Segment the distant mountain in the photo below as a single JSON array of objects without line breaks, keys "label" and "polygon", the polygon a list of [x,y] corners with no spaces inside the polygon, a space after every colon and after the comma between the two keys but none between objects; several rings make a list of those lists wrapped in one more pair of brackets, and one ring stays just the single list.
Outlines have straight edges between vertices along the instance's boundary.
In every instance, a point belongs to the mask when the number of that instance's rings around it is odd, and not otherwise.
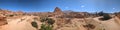
[{"label": "distant mountain", "polygon": [[67,13],[73,12],[75,11],[70,10],[66,10],[62,12]]}]

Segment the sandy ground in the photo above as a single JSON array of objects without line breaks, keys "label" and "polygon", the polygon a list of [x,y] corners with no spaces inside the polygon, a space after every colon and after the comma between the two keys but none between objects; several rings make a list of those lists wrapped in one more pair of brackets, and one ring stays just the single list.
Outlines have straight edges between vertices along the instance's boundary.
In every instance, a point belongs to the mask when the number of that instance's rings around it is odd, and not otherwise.
[{"label": "sandy ground", "polygon": [[[0,30],[36,30],[36,28],[32,27],[30,22],[26,21],[28,20],[32,17],[28,17],[27,16],[17,19],[13,19],[15,20],[10,19],[8,19],[12,21],[8,21],[8,24],[6,25],[4,25],[0,27],[1,29]],[[24,20],[20,20],[23,18]],[[24,18],[25,18],[26,19],[24,19]]]},{"label": "sandy ground", "polygon": [[[0,26],[0,30],[38,30],[36,28],[32,27],[31,23],[30,22],[32,22],[33,21],[33,17],[32,16],[25,16],[17,19],[8,19],[7,21],[8,21],[8,24],[7,25]],[[107,20],[107,21],[100,21],[100,20],[98,20],[98,18],[90,18],[90,19],[87,19],[87,21],[90,21],[90,23],[96,26],[94,29],[91,29],[91,30],[100,30],[100,29],[105,29],[105,30],[120,30],[120,24],[118,24],[117,22],[120,22],[119,19],[116,19],[116,18],[112,18],[113,19]],[[71,25],[69,27],[63,27],[57,30],[86,30],[83,26],[81,26],[81,24],[85,24],[83,22],[81,22],[82,20],[79,19],[77,20],[77,19],[74,19],[72,20],[72,24],[68,24],[68,25]],[[39,28],[40,28],[40,25]],[[118,21],[116,22],[116,21]],[[64,25],[65,26],[65,25]]]},{"label": "sandy ground", "polygon": [[[98,18],[94,18],[93,21],[90,22],[93,24],[97,27],[94,30],[106,29],[105,30],[120,30],[120,25],[116,23],[116,21],[115,21],[117,19],[113,18],[109,20],[106,20],[106,21],[100,21],[100,20],[98,20]],[[119,20],[119,19],[118,19]],[[120,21],[119,22],[120,22]]]}]

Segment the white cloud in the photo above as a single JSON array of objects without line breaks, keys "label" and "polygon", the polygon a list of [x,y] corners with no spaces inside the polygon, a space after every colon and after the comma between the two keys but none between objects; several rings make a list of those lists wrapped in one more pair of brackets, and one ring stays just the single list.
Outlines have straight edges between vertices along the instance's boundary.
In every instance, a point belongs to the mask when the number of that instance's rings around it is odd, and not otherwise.
[{"label": "white cloud", "polygon": [[82,6],[82,8],[86,6],[82,5],[81,8]]},{"label": "white cloud", "polygon": [[70,7],[65,7],[65,9],[68,9]]},{"label": "white cloud", "polygon": [[116,8],[111,8],[114,9]]}]

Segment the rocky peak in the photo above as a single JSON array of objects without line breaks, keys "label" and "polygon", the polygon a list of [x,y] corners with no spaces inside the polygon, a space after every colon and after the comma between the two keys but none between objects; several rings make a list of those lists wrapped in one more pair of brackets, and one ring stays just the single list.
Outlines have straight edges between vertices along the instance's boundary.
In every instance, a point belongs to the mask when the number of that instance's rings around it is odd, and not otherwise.
[{"label": "rocky peak", "polygon": [[54,13],[62,13],[61,9],[57,7],[56,7],[54,11]]}]

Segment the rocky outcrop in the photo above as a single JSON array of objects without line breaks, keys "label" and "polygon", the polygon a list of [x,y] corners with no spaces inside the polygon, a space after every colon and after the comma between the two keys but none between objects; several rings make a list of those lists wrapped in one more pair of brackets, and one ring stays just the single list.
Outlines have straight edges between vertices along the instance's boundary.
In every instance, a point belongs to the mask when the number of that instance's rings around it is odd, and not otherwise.
[{"label": "rocky outcrop", "polygon": [[84,20],[82,19],[74,19],[68,18],[70,19],[66,18],[62,18],[64,19],[56,19],[56,21],[54,25],[54,30],[87,30],[87,28],[82,25],[85,25],[86,24]]},{"label": "rocky outcrop", "polygon": [[55,11],[51,13],[49,11],[48,15],[49,13],[48,17],[60,17],[64,14],[61,10],[61,9],[57,7],[53,10]]},{"label": "rocky outcrop", "polygon": [[7,24],[7,22],[6,17],[4,17],[0,16],[0,26],[3,25]]},{"label": "rocky outcrop", "polygon": [[60,14],[63,13],[60,8],[56,7],[54,10],[54,13]]},{"label": "rocky outcrop", "polygon": [[85,12],[71,12],[63,15],[65,16],[63,17],[70,18],[84,18],[89,17],[89,13]]}]

